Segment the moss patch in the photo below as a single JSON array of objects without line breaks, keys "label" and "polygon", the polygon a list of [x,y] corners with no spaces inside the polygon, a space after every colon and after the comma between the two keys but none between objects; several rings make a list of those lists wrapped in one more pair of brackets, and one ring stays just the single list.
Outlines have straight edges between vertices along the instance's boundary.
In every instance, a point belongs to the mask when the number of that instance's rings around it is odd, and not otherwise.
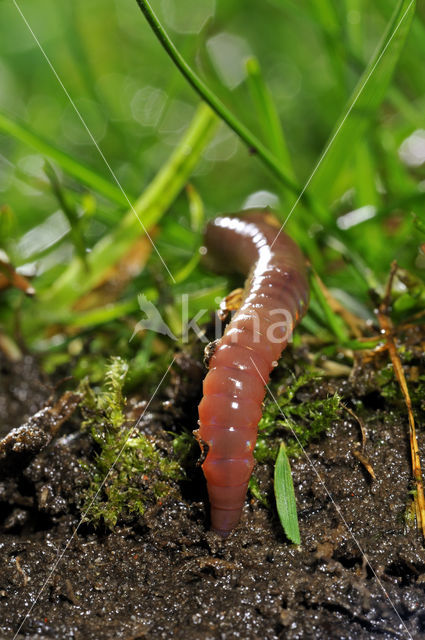
[{"label": "moss patch", "polygon": [[309,399],[305,401],[296,396],[303,387],[316,385],[320,378],[319,374],[314,371],[309,371],[302,375],[289,386],[285,388],[280,384],[274,384],[272,390],[273,396],[266,399],[262,418],[260,422],[257,443],[254,454],[259,462],[275,461],[280,441],[285,438],[287,454],[290,458],[298,456],[306,445],[328,429],[333,420],[339,419],[339,409],[340,399],[339,395],[335,394],[324,399]]},{"label": "moss patch", "polygon": [[81,510],[86,519],[97,525],[103,523],[110,529],[119,521],[128,522],[145,513],[146,509],[153,506],[177,490],[176,482],[184,476],[179,463],[164,456],[154,438],[146,436],[138,431],[137,425],[127,424],[124,412],[125,402],[123,387],[128,369],[127,363],[120,358],[114,358],[108,368],[102,388],[96,393],[85,380],[81,386],[84,397],[82,405],[84,417],[83,428],[90,433],[97,451],[93,461],[84,464],[90,475],[90,484],[85,493]]}]

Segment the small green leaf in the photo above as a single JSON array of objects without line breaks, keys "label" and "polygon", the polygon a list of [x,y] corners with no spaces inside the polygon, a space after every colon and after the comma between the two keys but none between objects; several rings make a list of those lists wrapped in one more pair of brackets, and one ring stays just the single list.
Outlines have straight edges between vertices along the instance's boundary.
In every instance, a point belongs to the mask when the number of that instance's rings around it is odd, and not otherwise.
[{"label": "small green leaf", "polygon": [[286,452],[283,442],[280,446],[275,466],[274,485],[277,509],[280,521],[287,537],[295,544],[300,544],[301,542],[297,514],[295,497],[289,461]]}]

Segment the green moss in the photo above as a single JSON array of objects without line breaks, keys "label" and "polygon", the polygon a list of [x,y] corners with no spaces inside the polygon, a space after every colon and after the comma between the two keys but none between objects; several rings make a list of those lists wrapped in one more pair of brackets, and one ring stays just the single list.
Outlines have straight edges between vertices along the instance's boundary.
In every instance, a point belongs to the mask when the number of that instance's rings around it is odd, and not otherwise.
[{"label": "green moss", "polygon": [[333,421],[339,418],[339,407],[340,399],[338,394],[322,399],[302,401],[297,400],[296,395],[302,387],[318,383],[319,375],[314,371],[308,371],[297,379],[294,383],[282,391],[280,385],[274,385],[272,392],[276,402],[272,398],[268,398],[265,402],[262,419],[259,424],[259,433],[254,455],[259,462],[269,462],[275,460],[280,442],[285,438],[287,453],[289,457],[295,457],[299,455],[303,447],[327,430]]},{"label": "green moss", "polygon": [[[188,431],[183,431],[182,433],[176,436],[173,440],[173,450],[176,457],[185,468],[188,465],[194,456],[195,460],[199,458],[199,446],[194,437],[193,433]],[[195,450],[195,455],[192,454]]]},{"label": "green moss", "polygon": [[127,363],[120,358],[114,358],[107,370],[103,387],[96,393],[85,380],[80,386],[85,398],[82,403],[84,416],[83,428],[90,433],[97,449],[94,461],[84,464],[90,476],[90,484],[85,493],[81,510],[87,519],[97,525],[103,522],[110,529],[119,521],[126,522],[144,514],[147,508],[153,506],[176,490],[176,481],[182,478],[183,474],[180,464],[163,456],[154,439],[143,434],[126,422],[124,411],[125,402],[123,387],[128,369]]}]

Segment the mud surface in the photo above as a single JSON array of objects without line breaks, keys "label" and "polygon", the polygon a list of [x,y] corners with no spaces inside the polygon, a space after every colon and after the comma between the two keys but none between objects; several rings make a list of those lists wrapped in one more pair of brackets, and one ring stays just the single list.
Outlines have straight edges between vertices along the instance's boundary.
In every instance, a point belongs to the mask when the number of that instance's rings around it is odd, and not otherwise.
[{"label": "mud surface", "polygon": [[[46,639],[206,639],[210,640],[332,638],[356,639],[425,638],[425,551],[416,529],[406,524],[411,484],[407,418],[404,409],[374,387],[375,372],[362,364],[362,375],[326,380],[301,391],[319,398],[338,391],[364,420],[368,436],[365,454],[376,475],[375,482],[353,452],[361,438],[358,422],[344,410],[322,437],[307,447],[306,454],[292,463],[302,542],[298,549],[287,542],[274,512],[253,499],[247,502],[241,526],[224,542],[206,529],[207,513],[202,475],[196,469],[181,487],[181,495],[163,503],[139,521],[108,534],[84,525],[73,534],[79,520],[78,497],[87,480],[78,462],[89,454],[90,440],[79,433],[77,417],[22,470],[10,475],[0,483],[0,638],[12,638],[19,628],[19,638]],[[142,428],[163,437],[163,431],[179,421],[191,428],[200,391],[200,375],[188,367],[190,385],[179,389],[180,402],[171,400],[176,389],[169,387],[144,419]],[[34,362],[25,380],[27,399],[24,411],[14,402],[10,427],[16,427],[42,406],[47,396],[36,384],[39,376]],[[13,389],[23,388],[21,367],[8,364],[8,385],[1,390],[0,407],[7,407]],[[257,465],[256,471],[261,491],[271,498],[273,469],[267,465]],[[424,375],[423,359],[420,352],[413,364]],[[419,427],[420,442],[424,434]]]},{"label": "mud surface", "polygon": [[19,426],[28,418],[38,411],[44,405],[53,389],[50,383],[39,369],[34,358],[28,355],[24,356],[20,361],[12,363],[0,354],[0,437],[6,435],[11,429]]}]

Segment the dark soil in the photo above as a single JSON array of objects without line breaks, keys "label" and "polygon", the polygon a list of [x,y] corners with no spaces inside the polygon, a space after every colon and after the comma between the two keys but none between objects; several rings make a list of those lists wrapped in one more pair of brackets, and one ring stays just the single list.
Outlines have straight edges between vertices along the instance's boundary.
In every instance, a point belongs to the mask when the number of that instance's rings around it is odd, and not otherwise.
[{"label": "dark soil", "polygon": [[[374,482],[363,464],[352,454],[360,439],[359,423],[344,411],[320,440],[308,445],[307,454],[292,462],[302,544],[298,549],[286,541],[275,511],[252,499],[247,503],[241,524],[226,541],[209,532],[203,479],[199,469],[191,471],[179,498],[172,497],[129,526],[117,527],[112,533],[97,531],[86,524],[73,534],[79,521],[78,500],[87,479],[78,461],[89,455],[91,444],[87,436],[79,433],[80,417],[76,413],[47,446],[0,479],[0,638],[24,638],[97,639],[256,639],[340,638],[347,639],[425,638],[425,554],[422,540],[413,525],[406,527],[406,515],[412,490],[407,419],[402,401],[392,401],[375,385],[376,366],[362,364],[350,378],[327,379],[309,386],[310,395],[320,398],[337,390],[364,419],[368,437],[365,453],[377,477]],[[9,376],[0,391],[0,420],[10,428],[22,424],[45,403],[52,388],[41,385],[36,363],[28,358],[24,364],[2,363]],[[186,388],[182,388],[178,375],[145,417],[141,428],[162,437],[174,422],[186,422],[186,427],[195,428],[195,410],[200,394],[200,378],[186,366]],[[271,498],[273,468],[258,464],[256,472],[261,490]],[[419,352],[416,368],[423,374],[423,350]]]}]

